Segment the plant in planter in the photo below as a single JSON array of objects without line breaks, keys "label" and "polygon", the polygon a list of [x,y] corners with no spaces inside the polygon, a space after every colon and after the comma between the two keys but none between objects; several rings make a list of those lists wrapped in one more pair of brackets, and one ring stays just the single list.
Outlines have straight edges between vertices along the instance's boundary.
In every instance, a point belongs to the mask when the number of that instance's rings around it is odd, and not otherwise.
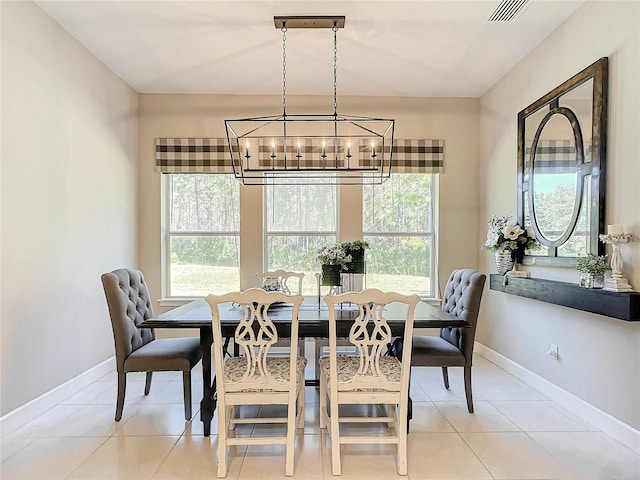
[{"label": "plant in planter", "polygon": [[346,253],[342,246],[342,244],[338,242],[330,246],[319,249],[317,253],[317,259],[321,264],[323,277],[322,284],[325,285],[341,285],[341,279],[340,274],[342,271],[346,271],[346,265],[352,261],[352,257]]},{"label": "plant in planter", "polygon": [[352,260],[346,264],[346,269],[347,273],[365,273],[365,250],[369,248],[369,243],[363,240],[356,240],[352,242],[343,242],[340,244],[347,255],[351,256]]},{"label": "plant in planter", "polygon": [[588,288],[604,288],[604,274],[606,270],[608,270],[607,258],[606,254],[601,256],[592,254],[588,254],[586,257],[577,257],[576,268],[580,274],[579,285]]},{"label": "plant in planter", "polygon": [[494,252],[497,269],[499,274],[504,274],[513,268],[516,262],[522,262],[525,250],[537,249],[539,245],[535,237],[520,225],[512,222],[510,217],[506,216],[494,216],[488,221],[487,241],[481,246],[485,249]]}]

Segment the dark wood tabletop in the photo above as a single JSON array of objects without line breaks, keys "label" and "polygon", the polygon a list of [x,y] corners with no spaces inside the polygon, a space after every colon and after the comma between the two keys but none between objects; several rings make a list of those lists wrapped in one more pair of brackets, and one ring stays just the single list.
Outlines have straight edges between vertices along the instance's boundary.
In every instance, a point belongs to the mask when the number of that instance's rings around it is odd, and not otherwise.
[{"label": "dark wood tabletop", "polygon": [[[145,328],[201,328],[211,327],[212,318],[210,308],[204,299],[199,299],[142,322],[138,327]],[[317,301],[305,301],[299,309],[299,333],[301,337],[326,337],[328,333],[328,309],[323,303],[319,309]],[[456,318],[431,305],[421,301],[417,306],[413,328],[469,327],[468,322]],[[231,333],[242,316],[242,309],[229,304],[220,306],[222,329]],[[292,310],[290,304],[279,304],[269,309],[268,314],[277,326],[282,325],[282,332],[278,329],[280,334],[284,333],[290,323]],[[356,318],[358,311],[353,306],[346,305],[336,311],[336,317],[338,321],[345,321],[343,325],[338,324],[338,334],[347,332],[351,322]],[[394,305],[389,305],[385,310],[384,314],[393,331],[395,327],[402,329],[404,315],[401,307]]]}]

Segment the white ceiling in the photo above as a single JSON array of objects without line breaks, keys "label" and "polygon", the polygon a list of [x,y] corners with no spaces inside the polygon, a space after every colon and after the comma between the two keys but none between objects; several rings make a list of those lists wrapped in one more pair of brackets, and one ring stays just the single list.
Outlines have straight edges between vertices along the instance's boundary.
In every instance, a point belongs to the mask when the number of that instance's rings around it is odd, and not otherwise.
[{"label": "white ceiling", "polygon": [[[491,23],[487,21],[500,0],[328,1],[247,1],[243,0],[175,1],[90,0],[62,1],[38,0],[37,4],[120,77],[140,93],[282,94],[282,33],[274,27],[273,17],[277,15],[346,15],[345,28],[338,31],[338,95],[445,97],[477,97],[482,95],[583,4],[585,0],[533,0],[513,22]],[[333,95],[333,34],[330,29],[289,29],[287,36],[287,94]]]}]

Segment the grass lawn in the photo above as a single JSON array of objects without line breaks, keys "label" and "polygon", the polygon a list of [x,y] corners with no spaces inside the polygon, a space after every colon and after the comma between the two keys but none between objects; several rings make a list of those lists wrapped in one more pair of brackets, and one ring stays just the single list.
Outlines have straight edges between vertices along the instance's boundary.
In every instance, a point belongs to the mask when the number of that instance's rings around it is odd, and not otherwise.
[{"label": "grass lawn", "polygon": [[[237,268],[233,267],[203,266],[199,265],[173,264],[171,272],[173,289],[170,296],[205,296],[211,293],[218,294],[239,290],[239,273]],[[430,287],[430,278],[404,275],[366,274],[366,286],[370,288],[377,288],[384,291],[395,291],[407,294],[428,292]],[[305,277],[303,283],[303,293],[307,295],[317,295],[317,286],[315,272],[305,272]],[[327,286],[322,291],[326,293]]]}]

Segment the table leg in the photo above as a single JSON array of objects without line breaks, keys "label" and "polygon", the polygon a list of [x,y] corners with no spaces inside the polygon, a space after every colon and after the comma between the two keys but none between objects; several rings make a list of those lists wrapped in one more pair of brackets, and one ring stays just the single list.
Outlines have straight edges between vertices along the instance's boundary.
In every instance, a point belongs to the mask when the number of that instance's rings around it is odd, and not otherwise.
[{"label": "table leg", "polygon": [[200,341],[203,351],[202,362],[203,384],[203,397],[201,403],[201,412],[200,416],[203,423],[204,431],[204,436],[210,436],[211,422],[214,414],[215,406],[215,402],[214,398],[215,392],[215,383],[212,385],[212,373],[211,369],[212,363],[211,349],[213,341],[211,327],[204,327],[200,329]]}]

